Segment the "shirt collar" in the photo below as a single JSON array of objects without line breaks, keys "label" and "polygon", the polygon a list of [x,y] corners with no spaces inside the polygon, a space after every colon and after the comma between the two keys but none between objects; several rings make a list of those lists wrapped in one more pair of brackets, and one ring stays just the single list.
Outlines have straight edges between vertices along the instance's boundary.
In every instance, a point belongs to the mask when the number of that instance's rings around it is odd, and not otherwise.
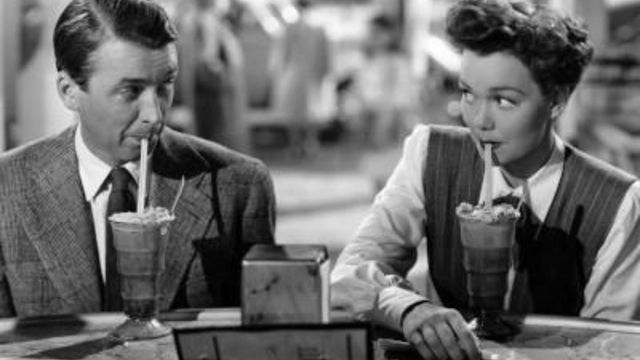
[{"label": "shirt collar", "polygon": [[559,183],[562,174],[564,161],[565,147],[564,143],[558,135],[554,133],[554,146],[551,155],[545,164],[536,172],[528,178],[523,180],[508,178],[512,185],[510,185],[500,167],[496,166],[493,167],[493,178],[494,198],[510,195],[512,195],[522,198],[538,214],[545,214],[550,206],[553,199],[553,194]]},{"label": "shirt collar", "polygon": [[[106,163],[93,154],[84,141],[81,135],[81,125],[78,125],[75,136],[75,145],[78,161],[79,173],[86,200],[91,202],[104,188],[104,184],[112,168]],[[128,162],[123,165],[130,173],[136,183],[138,178],[138,166],[137,162]]]}]

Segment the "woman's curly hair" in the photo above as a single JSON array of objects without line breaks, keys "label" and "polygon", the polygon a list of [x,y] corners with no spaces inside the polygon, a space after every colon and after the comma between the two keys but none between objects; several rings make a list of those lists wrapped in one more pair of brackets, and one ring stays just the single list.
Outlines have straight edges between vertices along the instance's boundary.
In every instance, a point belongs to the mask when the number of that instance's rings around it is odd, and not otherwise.
[{"label": "woman's curly hair", "polygon": [[528,68],[544,95],[555,101],[566,100],[575,88],[585,68],[593,54],[593,48],[586,30],[582,24],[574,19],[563,15],[543,5],[536,5],[524,0],[461,0],[449,10],[446,20],[446,33],[458,48],[470,50],[481,55],[486,55],[497,52],[506,52],[516,57]]}]

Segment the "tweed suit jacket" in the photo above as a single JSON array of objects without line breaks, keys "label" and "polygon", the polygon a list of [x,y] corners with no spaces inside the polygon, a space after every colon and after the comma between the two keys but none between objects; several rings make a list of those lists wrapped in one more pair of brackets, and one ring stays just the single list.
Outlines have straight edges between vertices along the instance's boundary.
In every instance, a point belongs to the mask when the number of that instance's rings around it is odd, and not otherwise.
[{"label": "tweed suit jacket", "polygon": [[[259,161],[206,141],[165,128],[153,155],[149,200],[152,205],[170,207],[179,187],[181,176],[186,178],[185,190],[175,210],[176,220],[171,224],[165,271],[161,278],[161,309],[192,307],[215,307],[238,306],[240,302],[240,282],[241,260],[252,243],[270,243],[274,242],[275,204],[272,181],[266,167]],[[90,204],[86,202],[80,180],[74,142],[75,125],[58,135],[38,141],[0,155],[0,316],[29,316],[55,314],[93,312],[101,310],[102,281],[100,276]]]}]

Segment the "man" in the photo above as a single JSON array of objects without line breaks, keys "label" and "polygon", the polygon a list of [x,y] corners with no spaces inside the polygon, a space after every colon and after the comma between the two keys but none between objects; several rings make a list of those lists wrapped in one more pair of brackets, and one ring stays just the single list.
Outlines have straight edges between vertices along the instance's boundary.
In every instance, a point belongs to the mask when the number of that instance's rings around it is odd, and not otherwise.
[{"label": "man", "polygon": [[165,271],[161,278],[160,308],[239,306],[241,258],[252,243],[273,242],[274,218],[273,188],[268,172],[262,163],[212,143],[164,128],[165,114],[172,102],[178,65],[175,46],[176,32],[162,8],[150,0],[72,0],[62,13],[54,30],[54,46],[58,71],[57,88],[64,104],[78,115],[79,123],[56,135],[0,155],[0,316],[25,316],[117,310],[105,306],[107,294],[104,285],[112,274],[107,260],[110,244],[110,226],[106,220],[113,184],[112,169],[125,170],[131,180],[125,188],[137,189],[139,147],[142,138],[148,138],[152,149],[149,201],[151,205],[170,207],[184,175],[187,184],[175,210],[176,220],[171,224]]}]

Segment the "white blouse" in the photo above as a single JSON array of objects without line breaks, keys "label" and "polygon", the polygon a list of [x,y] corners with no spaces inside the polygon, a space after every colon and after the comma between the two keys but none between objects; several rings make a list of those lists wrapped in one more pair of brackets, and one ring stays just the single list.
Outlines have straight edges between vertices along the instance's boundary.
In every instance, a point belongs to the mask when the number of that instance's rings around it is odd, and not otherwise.
[{"label": "white blouse", "polygon": [[[418,125],[405,142],[402,156],[384,188],[378,193],[370,210],[358,229],[355,239],[344,248],[332,273],[332,306],[342,308],[357,316],[362,316],[400,330],[400,318],[406,307],[425,297],[416,293],[409,282],[405,279],[406,273],[415,262],[415,251],[425,237],[424,228],[426,214],[424,209],[423,176],[430,131],[429,125]],[[635,245],[640,239],[640,182],[635,181],[630,187],[624,197],[610,231],[598,252],[592,272],[584,291],[584,304],[580,316],[622,320],[640,319],[640,246]],[[545,165],[525,181],[507,180],[500,167],[493,166],[493,188],[494,198],[511,194],[523,198],[539,219],[545,218],[559,184],[563,169],[564,142],[555,135],[555,147],[551,157]],[[427,295],[430,302],[439,303],[438,295],[429,278],[427,268]],[[513,280],[513,269],[510,273],[510,288]]]}]

